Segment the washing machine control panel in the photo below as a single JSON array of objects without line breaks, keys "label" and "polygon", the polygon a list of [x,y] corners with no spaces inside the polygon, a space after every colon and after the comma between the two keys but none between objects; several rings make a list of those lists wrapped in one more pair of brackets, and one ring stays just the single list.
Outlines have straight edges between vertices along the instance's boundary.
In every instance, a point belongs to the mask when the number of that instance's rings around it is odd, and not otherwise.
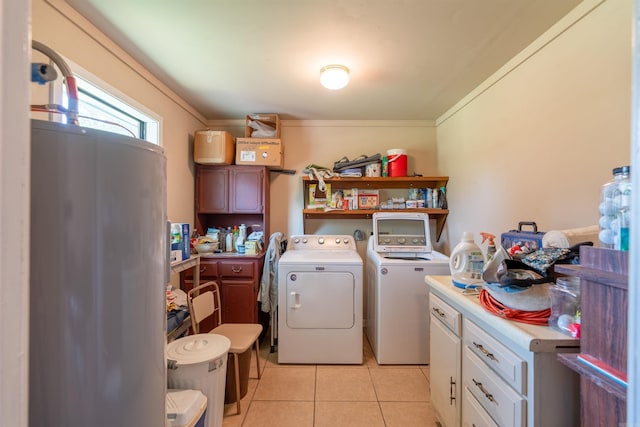
[{"label": "washing machine control panel", "polygon": [[300,235],[296,236],[292,236],[288,242],[287,250],[356,250],[355,241],[352,236],[344,235]]}]

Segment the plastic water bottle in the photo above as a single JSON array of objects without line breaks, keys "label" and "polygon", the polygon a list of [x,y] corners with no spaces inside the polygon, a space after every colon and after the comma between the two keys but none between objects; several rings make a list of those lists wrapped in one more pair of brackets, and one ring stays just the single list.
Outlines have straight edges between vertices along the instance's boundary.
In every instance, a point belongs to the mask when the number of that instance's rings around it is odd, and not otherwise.
[{"label": "plastic water bottle", "polygon": [[616,195],[620,182],[623,178],[622,173],[622,167],[617,167],[612,170],[612,178],[602,186],[601,193],[601,198],[599,208],[600,213],[599,226],[600,226],[599,239],[602,246],[606,248],[614,248],[618,237],[617,217],[619,208],[616,201]]}]

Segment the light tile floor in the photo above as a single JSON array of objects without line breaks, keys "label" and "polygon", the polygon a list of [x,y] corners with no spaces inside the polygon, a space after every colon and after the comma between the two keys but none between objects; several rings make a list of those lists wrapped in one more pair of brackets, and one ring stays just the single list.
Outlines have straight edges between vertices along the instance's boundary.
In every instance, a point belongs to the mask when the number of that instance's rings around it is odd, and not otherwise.
[{"label": "light tile floor", "polygon": [[247,393],[241,401],[242,414],[236,415],[236,403],[225,405],[223,427],[337,427],[344,426],[387,427],[394,426],[409,427],[413,426],[428,427],[437,426],[430,399],[429,384],[429,367],[412,365],[378,365],[365,336],[363,346],[364,363],[360,365],[278,365],[276,353],[270,353],[269,338],[265,339],[261,347],[261,362],[262,378],[257,380],[255,359],[252,359]]}]

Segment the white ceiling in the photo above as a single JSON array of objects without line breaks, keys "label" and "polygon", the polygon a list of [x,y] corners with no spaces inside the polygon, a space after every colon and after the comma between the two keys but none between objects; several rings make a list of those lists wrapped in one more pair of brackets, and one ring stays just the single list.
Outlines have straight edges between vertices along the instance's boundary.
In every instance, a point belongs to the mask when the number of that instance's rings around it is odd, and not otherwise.
[{"label": "white ceiling", "polygon": [[[279,113],[283,119],[350,120],[428,120],[437,118],[577,5],[579,0],[206,0],[66,0],[208,119],[241,119],[248,113]],[[319,68],[330,63],[344,64],[351,69],[351,83],[342,91],[329,91],[319,85]]]}]

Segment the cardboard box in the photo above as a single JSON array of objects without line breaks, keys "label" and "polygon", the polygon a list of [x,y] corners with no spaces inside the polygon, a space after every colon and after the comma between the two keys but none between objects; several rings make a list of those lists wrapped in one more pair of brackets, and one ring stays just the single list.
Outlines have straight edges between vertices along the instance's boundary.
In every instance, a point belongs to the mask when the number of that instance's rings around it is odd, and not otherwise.
[{"label": "cardboard box", "polygon": [[249,126],[249,121],[257,121],[262,123],[270,127],[275,129],[276,133],[272,138],[279,139],[281,136],[281,130],[280,119],[278,114],[271,114],[262,113],[256,114],[246,115],[245,122],[245,138],[251,138],[254,131],[254,129]]},{"label": "cardboard box", "polygon": [[284,164],[283,159],[284,155],[284,151],[282,143],[280,139],[244,138],[236,138],[236,164],[241,165],[260,165],[278,168],[282,168]]},{"label": "cardboard box", "polygon": [[194,162],[200,164],[217,164],[228,165],[233,164],[235,153],[234,137],[228,132],[224,131],[202,130],[195,132],[194,143]]}]

